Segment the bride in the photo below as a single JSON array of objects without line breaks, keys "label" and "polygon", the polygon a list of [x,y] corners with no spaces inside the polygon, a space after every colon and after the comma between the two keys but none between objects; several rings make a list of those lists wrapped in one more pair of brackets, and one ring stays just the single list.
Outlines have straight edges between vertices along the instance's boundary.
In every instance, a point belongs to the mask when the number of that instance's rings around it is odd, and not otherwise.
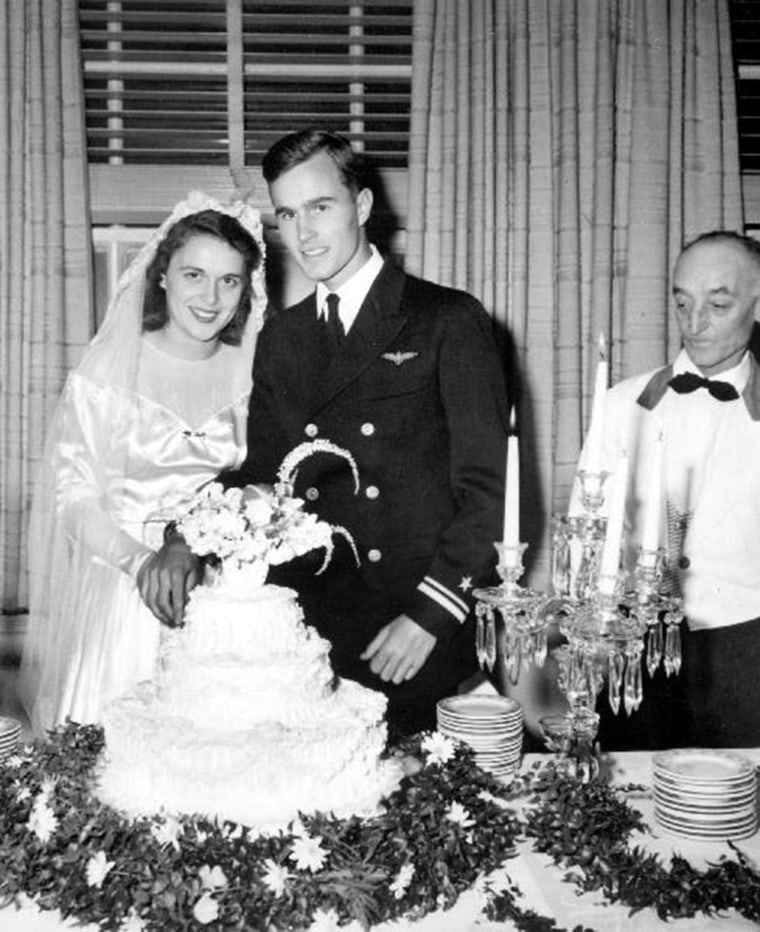
[{"label": "bride", "polygon": [[49,430],[30,520],[30,620],[22,657],[22,696],[34,731],[39,733],[64,721],[97,722],[104,704],[151,674],[158,647],[159,623],[139,598],[137,581],[162,542],[163,529],[179,502],[226,469],[239,467],[245,455],[246,420],[254,344],[264,313],[263,263],[264,249],[259,212],[242,203],[226,206],[194,191],[158,229],[124,273],[101,326],[79,365],[68,377]]}]

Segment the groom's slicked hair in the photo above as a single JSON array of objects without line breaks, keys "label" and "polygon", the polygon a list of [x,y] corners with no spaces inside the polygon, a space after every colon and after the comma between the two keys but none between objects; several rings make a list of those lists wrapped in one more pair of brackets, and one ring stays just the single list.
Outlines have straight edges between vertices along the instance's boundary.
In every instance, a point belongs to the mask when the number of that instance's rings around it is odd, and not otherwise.
[{"label": "groom's slicked hair", "polygon": [[301,164],[321,152],[327,153],[337,166],[343,183],[355,194],[366,188],[371,188],[369,167],[363,155],[355,150],[344,136],[329,131],[314,129],[308,129],[286,135],[273,144],[264,157],[262,163],[262,171],[265,180],[269,185],[287,171]]}]

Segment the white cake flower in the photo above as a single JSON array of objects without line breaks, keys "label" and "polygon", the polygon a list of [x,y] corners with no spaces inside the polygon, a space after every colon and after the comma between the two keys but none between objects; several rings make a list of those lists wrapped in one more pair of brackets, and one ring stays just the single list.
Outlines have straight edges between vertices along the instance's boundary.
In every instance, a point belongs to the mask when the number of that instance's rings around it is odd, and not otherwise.
[{"label": "white cake flower", "polygon": [[455,747],[454,742],[446,736],[439,732],[435,731],[424,738],[421,745],[422,749],[428,754],[427,763],[432,764],[443,764],[452,759],[455,753]]},{"label": "white cake flower", "polygon": [[90,858],[86,865],[86,876],[88,885],[100,889],[105,878],[114,865],[114,861],[108,861],[104,850],[100,850]]},{"label": "white cake flower", "polygon": [[293,850],[289,856],[290,860],[294,861],[299,870],[309,870],[313,872],[321,869],[327,857],[328,852],[321,847],[322,836],[316,836],[312,837],[306,835],[294,839]]},{"label": "white cake flower", "polygon": [[220,866],[216,865],[212,868],[207,864],[204,864],[198,872],[201,882],[201,888],[204,890],[224,889],[228,884],[227,878]]},{"label": "white cake flower", "polygon": [[58,820],[53,811],[47,804],[46,797],[40,794],[35,801],[27,823],[27,827],[41,842],[46,843],[55,831],[58,824]]},{"label": "white cake flower", "polygon": [[31,792],[29,788],[25,786],[20,786],[16,794],[16,798],[18,802],[22,802],[31,797]]},{"label": "white cake flower", "polygon": [[282,895],[284,891],[286,882],[291,876],[287,869],[270,858],[264,861],[265,872],[261,880],[265,885],[274,895],[278,897]]},{"label": "white cake flower", "polygon": [[416,870],[414,866],[410,861],[401,867],[396,877],[390,886],[390,889],[396,899],[401,899],[409,886]]},{"label": "white cake flower", "polygon": [[321,440],[300,445],[285,458],[274,487],[249,485],[242,488],[224,489],[220,483],[209,483],[197,496],[181,505],[177,513],[177,525],[191,550],[199,556],[215,556],[224,566],[237,567],[258,562],[268,565],[282,564],[316,549],[325,550],[325,558],[318,572],[322,572],[332,558],[334,534],[339,534],[347,540],[359,562],[353,538],[343,527],[330,525],[304,509],[305,501],[293,495],[293,483],[298,465],[312,453],[329,453],[343,457],[349,464],[358,491],[358,474],[355,463],[350,454],[328,441]]},{"label": "white cake flower", "polygon": [[271,522],[273,515],[273,493],[255,486],[249,486],[244,490],[245,494],[242,500],[244,515],[248,522],[255,526],[264,526]]},{"label": "white cake flower", "polygon": [[475,824],[475,820],[471,816],[468,810],[457,801],[453,801],[450,805],[446,813],[447,818],[464,828],[469,827]]},{"label": "white cake flower", "polygon": [[217,902],[213,897],[211,893],[206,892],[197,900],[193,908],[193,914],[195,918],[200,924],[205,925],[216,920],[219,915],[219,906]]}]

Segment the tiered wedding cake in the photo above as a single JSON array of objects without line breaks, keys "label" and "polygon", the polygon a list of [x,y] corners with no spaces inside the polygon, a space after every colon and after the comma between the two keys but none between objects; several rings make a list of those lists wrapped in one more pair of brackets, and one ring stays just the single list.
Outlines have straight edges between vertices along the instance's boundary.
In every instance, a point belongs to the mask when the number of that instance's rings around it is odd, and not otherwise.
[{"label": "tiered wedding cake", "polygon": [[[286,559],[312,548],[316,533],[324,546],[324,523],[300,511],[300,504],[280,489],[272,496],[212,489],[181,526],[190,544],[200,552],[239,551],[242,539],[249,547],[259,528],[269,528],[269,552],[245,564],[222,556],[223,570],[191,594],[184,627],[163,632],[156,677],[110,705],[104,720],[106,748],[98,778],[100,797],[132,815],[166,812],[200,812],[272,831],[303,813],[332,811],[339,816],[374,813],[381,797],[392,791],[402,774],[398,763],[380,758],[386,741],[385,696],[352,682],[335,679],[328,662],[329,644],[305,625],[293,590],[261,584],[275,542]],[[231,531],[229,504],[235,514],[248,513],[245,525]],[[214,529],[224,525],[225,545]]]}]

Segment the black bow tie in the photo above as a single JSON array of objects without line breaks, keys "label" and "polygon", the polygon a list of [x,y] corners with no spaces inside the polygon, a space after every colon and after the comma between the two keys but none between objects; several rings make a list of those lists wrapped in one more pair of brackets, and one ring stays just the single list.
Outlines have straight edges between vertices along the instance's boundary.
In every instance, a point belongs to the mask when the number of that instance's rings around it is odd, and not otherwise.
[{"label": "black bow tie", "polygon": [[692,372],[688,372],[674,376],[669,382],[669,386],[679,393],[689,393],[704,387],[715,398],[720,401],[730,401],[738,399],[739,395],[735,387],[728,382],[707,379]]}]

